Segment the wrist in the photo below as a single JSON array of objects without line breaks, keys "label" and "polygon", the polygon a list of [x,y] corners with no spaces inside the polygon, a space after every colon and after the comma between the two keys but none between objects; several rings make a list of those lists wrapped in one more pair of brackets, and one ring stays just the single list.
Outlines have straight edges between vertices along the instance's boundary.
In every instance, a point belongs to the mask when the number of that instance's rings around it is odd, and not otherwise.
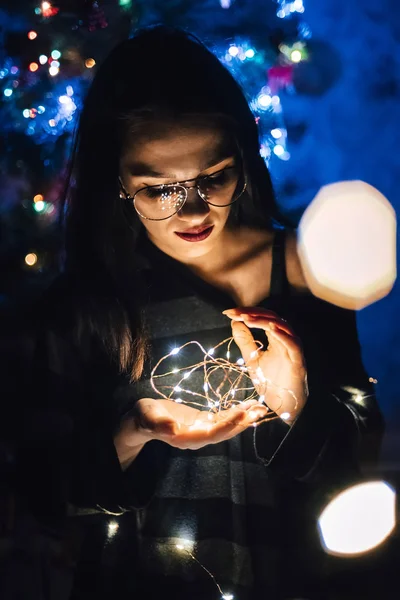
[{"label": "wrist", "polygon": [[140,432],[140,429],[137,425],[135,417],[129,416],[124,419],[118,432],[115,436],[113,441],[122,470],[126,470],[135,459],[143,448],[147,441],[149,441],[149,437]]},{"label": "wrist", "polygon": [[120,465],[122,470],[125,471],[132,463],[137,457],[145,445],[146,442],[134,446],[125,443],[123,439],[122,439],[117,435],[114,439],[114,444]]}]

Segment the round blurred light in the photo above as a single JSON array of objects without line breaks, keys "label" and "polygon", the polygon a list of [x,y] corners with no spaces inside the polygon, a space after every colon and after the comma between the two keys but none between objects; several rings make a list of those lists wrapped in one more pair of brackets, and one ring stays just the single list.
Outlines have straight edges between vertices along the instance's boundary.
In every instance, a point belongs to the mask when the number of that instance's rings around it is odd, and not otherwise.
[{"label": "round blurred light", "polygon": [[303,215],[299,225],[299,238],[298,251],[305,278],[312,293],[317,297],[342,307],[355,310],[363,308],[385,297],[393,287],[397,275],[396,258],[396,217],[394,209],[389,202],[376,188],[362,181],[348,181],[335,183],[322,187]]},{"label": "round blurred light", "polygon": [[36,212],[42,212],[45,208],[45,203],[41,200],[38,201],[34,203],[34,208]]},{"label": "round blurred light", "polygon": [[66,88],[66,92],[68,96],[72,96],[74,94],[74,90],[73,90],[72,86],[68,85]]},{"label": "round blurred light", "polygon": [[70,96],[63,95],[58,98],[60,99],[58,99],[61,104],[65,104],[71,101],[69,97]]},{"label": "round blurred light", "polygon": [[277,13],[278,18],[283,18],[281,19],[285,18],[286,14],[284,10],[280,9]]},{"label": "round blurred light", "polygon": [[34,203],[41,202],[43,202],[44,198],[43,195],[39,194],[38,194],[36,195],[35,195],[33,199]]},{"label": "round blurred light", "polygon": [[41,105],[39,105],[37,111],[38,109],[38,112],[39,114],[43,114],[45,111],[45,107]]},{"label": "round blurred light", "polygon": [[58,60],[61,56],[61,52],[58,50],[53,50],[51,53],[51,57],[56,60]]},{"label": "round blurred light", "polygon": [[277,128],[271,130],[271,135],[276,139],[280,139],[278,138],[282,137],[282,133],[281,129]]},{"label": "round blurred light", "polygon": [[228,51],[230,55],[234,57],[238,55],[239,51],[239,48],[235,46],[230,46],[229,50]]},{"label": "round blurred light", "polygon": [[13,91],[11,88],[5,88],[3,92],[4,96],[9,97],[12,95]]},{"label": "round blurred light", "polygon": [[258,103],[261,107],[266,108],[270,106],[271,102],[271,96],[267,94],[263,94],[263,93],[258,96]]},{"label": "round blurred light", "polygon": [[60,62],[57,60],[53,60],[50,62],[50,66],[53,67],[59,68],[60,66]]},{"label": "round blurred light", "polygon": [[41,65],[46,64],[46,63],[48,59],[49,58],[45,55],[43,54],[39,56],[39,61]]},{"label": "round blurred light", "polygon": [[59,68],[54,66],[51,66],[49,69],[49,74],[52,76],[56,76],[59,72]]},{"label": "round blurred light", "polygon": [[382,481],[377,481],[359,484],[346,490],[333,499],[323,512],[318,521],[320,538],[326,552],[337,555],[353,555],[367,552],[379,545],[390,535],[396,524],[396,494],[390,485]]},{"label": "round blurred light", "polygon": [[262,143],[260,149],[260,155],[263,157],[261,158],[268,159],[271,155],[271,150],[268,144]]},{"label": "round blurred light", "polygon": [[272,102],[273,106],[278,106],[280,104],[280,100],[279,96],[275,95],[271,97],[271,104]]},{"label": "round blurred light", "polygon": [[41,7],[42,5],[42,10],[46,10],[45,11],[50,9],[51,7],[51,6],[50,2],[47,1],[43,1]]},{"label": "round blurred light", "polygon": [[93,58],[89,58],[85,60],[85,66],[88,68],[92,68],[96,63],[94,59]]},{"label": "round blurred light", "polygon": [[32,72],[34,72],[38,70],[39,66],[36,62],[31,62],[29,66],[29,70]]},{"label": "round blurred light", "polygon": [[277,156],[281,156],[284,154],[285,150],[283,146],[279,144],[278,144],[274,146],[273,151]]},{"label": "round blurred light", "polygon": [[34,253],[30,253],[25,256],[25,262],[28,266],[32,266],[37,263],[38,258],[36,254]]},{"label": "round blurred light", "polygon": [[30,40],[34,40],[37,36],[38,35],[37,32],[36,32],[32,30],[28,32],[28,37]]},{"label": "round blurred light", "polygon": [[56,125],[56,121],[54,119],[50,119],[49,121],[49,125],[52,127],[55,127]]},{"label": "round blurred light", "polygon": [[254,57],[255,56],[255,52],[254,50],[250,48],[251,49],[247,49],[245,53],[246,57],[250,59]]},{"label": "round blurred light", "polygon": [[14,65],[15,66],[12,66],[10,70],[11,74],[12,74],[16,75],[14,74],[18,73],[19,69],[18,67]]},{"label": "round blurred light", "polygon": [[29,118],[30,114],[30,110],[29,109],[25,109],[21,112],[23,112],[23,116],[26,118]]},{"label": "round blurred light", "polygon": [[302,55],[300,51],[298,50],[293,50],[291,53],[290,57],[292,61],[293,62],[297,63],[301,61],[302,59]]}]

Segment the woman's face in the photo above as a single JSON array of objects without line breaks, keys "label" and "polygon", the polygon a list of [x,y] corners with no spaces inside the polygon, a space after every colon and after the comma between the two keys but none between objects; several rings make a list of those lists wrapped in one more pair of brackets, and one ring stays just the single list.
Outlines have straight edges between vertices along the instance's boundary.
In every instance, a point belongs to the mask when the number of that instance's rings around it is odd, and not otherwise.
[{"label": "woman's face", "polygon": [[[120,160],[120,174],[125,190],[132,196],[139,190],[145,187],[178,182],[187,182],[199,176],[210,175],[235,163],[234,146],[222,132],[214,128],[195,127],[190,125],[175,125],[152,128],[151,133],[133,136],[132,142],[127,144]],[[187,200],[180,210],[168,219],[157,221],[144,219],[138,215],[151,241],[165,253],[183,262],[189,262],[206,255],[220,244],[230,212],[231,206],[215,207],[204,202],[195,187],[188,190]],[[194,182],[188,182],[189,187]]]}]

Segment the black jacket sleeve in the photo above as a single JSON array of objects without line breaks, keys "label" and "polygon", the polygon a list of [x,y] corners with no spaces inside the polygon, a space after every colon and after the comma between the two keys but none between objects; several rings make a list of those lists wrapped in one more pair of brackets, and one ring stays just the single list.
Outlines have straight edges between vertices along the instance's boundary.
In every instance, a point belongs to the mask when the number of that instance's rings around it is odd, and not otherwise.
[{"label": "black jacket sleeve", "polygon": [[33,513],[44,518],[90,511],[121,513],[129,507],[139,507],[147,503],[153,493],[157,480],[157,469],[160,453],[157,443],[148,443],[126,473],[121,469],[113,441],[113,437],[118,420],[113,399],[116,379],[99,353],[88,361],[71,341],[65,328],[61,331],[50,323],[30,319],[17,327],[3,327],[0,351],[0,364],[2,388],[2,417],[0,426],[1,446],[1,468],[8,483]]}]

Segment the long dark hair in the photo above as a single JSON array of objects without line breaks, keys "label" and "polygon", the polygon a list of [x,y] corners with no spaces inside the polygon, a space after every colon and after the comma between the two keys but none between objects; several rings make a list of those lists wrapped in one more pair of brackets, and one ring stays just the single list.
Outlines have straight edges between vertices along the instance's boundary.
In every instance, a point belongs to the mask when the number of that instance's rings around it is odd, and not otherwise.
[{"label": "long dark hair", "polygon": [[[241,152],[250,191],[246,200],[247,213],[266,227],[279,217],[268,170],[259,153],[259,140],[256,122],[239,84],[211,51],[195,36],[182,30],[161,25],[157,25],[137,31],[134,36],[115,47],[98,70],[88,92],[80,117],[63,204],[65,223],[65,270],[82,286],[85,308],[81,314],[79,331],[84,331],[86,324],[108,350],[121,369],[134,380],[140,376],[146,354],[146,336],[141,315],[141,297],[135,257],[135,246],[142,226],[132,206],[120,199],[118,182],[120,154],[128,134],[133,136],[136,126],[155,119],[189,117],[212,117],[234,137]],[[246,216],[239,205],[238,220],[243,220]]]}]

